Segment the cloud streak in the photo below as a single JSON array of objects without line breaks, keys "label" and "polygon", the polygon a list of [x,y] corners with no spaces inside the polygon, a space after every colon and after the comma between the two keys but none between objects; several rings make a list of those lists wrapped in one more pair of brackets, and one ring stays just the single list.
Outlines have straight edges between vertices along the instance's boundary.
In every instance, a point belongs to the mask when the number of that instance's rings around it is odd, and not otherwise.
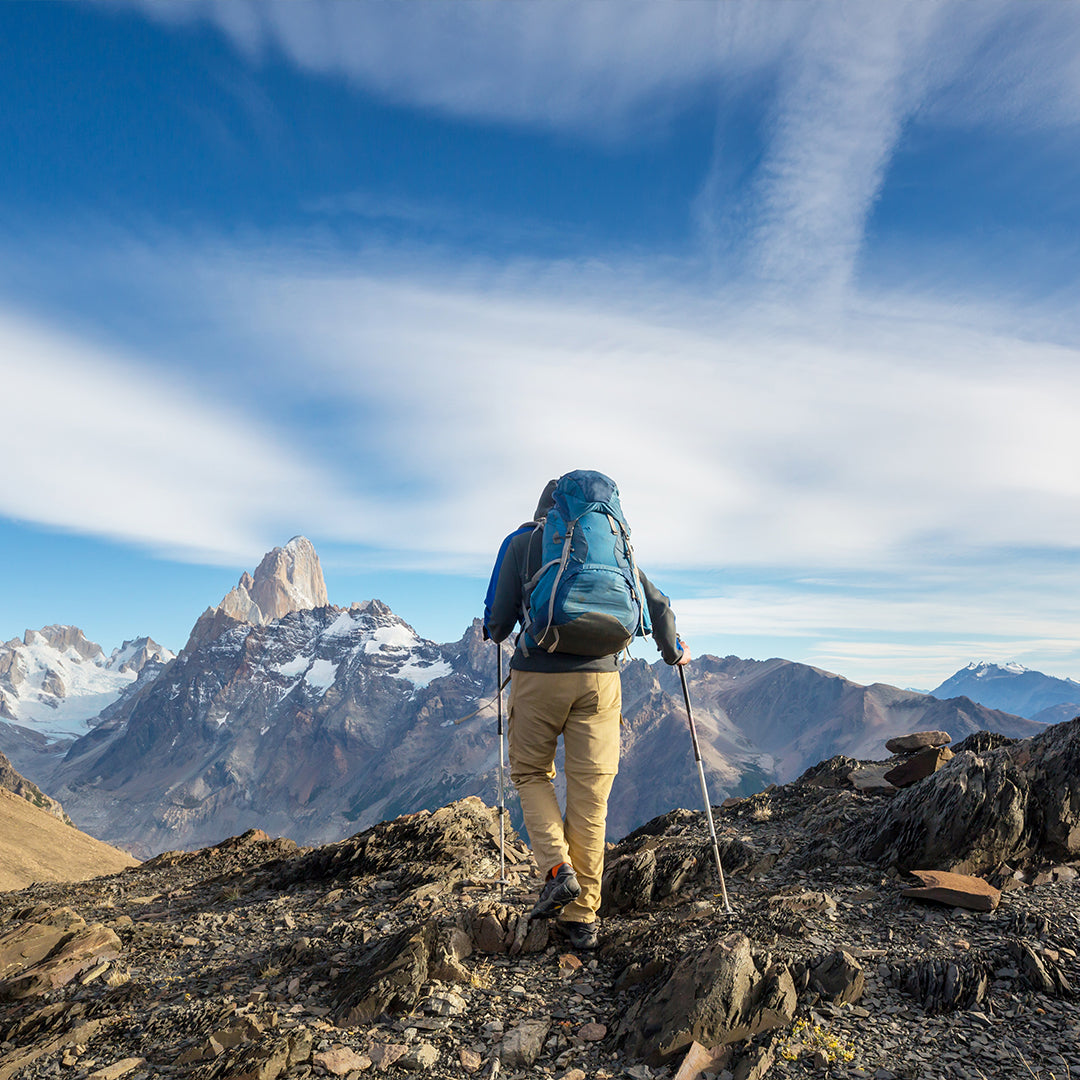
[{"label": "cloud streak", "polygon": [[832,6],[822,7],[781,81],[770,143],[752,198],[754,205],[753,264],[764,283],[781,288],[811,289],[816,297],[843,297],[851,283],[867,214],[878,193],[905,120],[920,96],[909,68],[931,33],[939,11],[932,5]]},{"label": "cloud streak", "polygon": [[[809,573],[890,581],[873,597],[833,604],[822,592],[738,593],[683,602],[692,630],[803,637],[820,661],[880,661],[887,644],[932,625],[958,649],[988,637],[996,650],[1027,640],[1060,652],[1076,629],[1059,596],[1076,582],[1080,494],[1071,445],[1080,420],[1080,341],[1069,295],[1057,310],[1016,312],[998,298],[965,304],[899,292],[868,295],[857,274],[866,225],[906,134],[915,126],[1071,130],[1080,78],[1080,10],[1071,5],[955,4],[540,4],[170,3],[129,0],[108,6],[174,24],[215,26],[256,68],[283,62],[316,79],[335,79],[404,106],[590,141],[661,142],[669,119],[744,84],[763,88],[760,154],[732,211],[719,203],[727,161],[721,142],[699,206],[712,243],[736,252],[740,267],[701,288],[685,284],[696,269],[621,259],[489,260],[458,251],[364,249],[361,256],[312,255],[311,233],[241,245],[208,235],[197,245],[166,235],[119,243],[105,229],[67,262],[105,271],[177,338],[158,346],[135,315],[117,315],[141,347],[86,343],[0,310],[0,373],[20,404],[2,438],[20,466],[0,481],[0,514],[129,541],[187,559],[246,563],[293,531],[364,546],[368,565],[483,574],[503,529],[530,512],[543,481],[571,467],[600,467],[619,479],[645,567],[702,576],[741,569],[767,580]],[[447,209],[400,195],[330,192],[307,209],[405,223],[433,234]],[[231,358],[224,371],[192,370],[180,385],[168,360],[209,342]],[[1037,551],[1063,554],[1051,581],[1038,566]],[[41,239],[32,237],[10,259],[20,272]],[[987,568],[985,579],[954,573],[963,563]],[[41,259],[65,262],[60,244]]]},{"label": "cloud streak", "polygon": [[[898,295],[858,304],[824,324],[798,309],[745,305],[734,295],[709,302],[631,266],[621,273],[573,264],[454,265],[385,260],[306,263],[288,248],[214,254],[173,242],[134,252],[131,277],[153,298],[172,296],[179,328],[186,309],[199,314],[199,333],[242,344],[253,359],[227,376],[192,374],[231,406],[206,406],[191,388],[172,395],[160,355],[125,362],[5,316],[6,375],[33,406],[7,432],[16,447],[58,410],[50,429],[69,455],[84,441],[105,461],[134,455],[146,476],[191,476],[190,490],[159,518],[175,525],[178,546],[202,547],[183,525],[184,498],[220,516],[229,539],[219,550],[251,550],[258,517],[302,518],[301,528],[376,546],[388,535],[404,560],[482,567],[493,540],[486,530],[529,512],[546,477],[587,462],[622,480],[642,549],[669,567],[907,568],[953,554],[1042,547],[1073,552],[1080,529],[1080,480],[1072,467],[1072,434],[1080,424],[1080,359],[1077,349],[1010,332],[1001,307],[990,330],[980,312]],[[45,481],[28,481],[0,495],[7,514],[143,540],[138,513],[117,497],[108,511],[74,496],[32,498]],[[214,474],[227,460],[239,461],[240,485]],[[167,412],[146,431],[151,401]],[[321,412],[332,427],[310,426]],[[113,253],[109,278],[122,276]]]},{"label": "cloud streak", "polygon": [[[1080,12],[1073,5],[927,2],[870,5],[840,0],[803,5],[626,2],[612,5],[553,0],[544,4],[363,5],[337,0],[241,2],[237,0],[115,0],[110,7],[133,7],[154,19],[178,25],[200,20],[214,26],[256,65],[278,56],[309,75],[340,79],[394,102],[492,123],[550,129],[600,141],[654,139],[689,102],[716,99],[719,105],[741,85],[771,86],[775,95],[766,109],[765,150],[749,191],[729,206],[722,175],[732,167],[721,139],[711,173],[703,182],[696,213],[714,266],[732,254],[765,288],[835,306],[847,302],[870,213],[904,134],[910,124],[1020,129],[1073,127],[1080,77]],[[412,217],[425,211],[401,204]]]},{"label": "cloud streak", "polygon": [[[440,277],[429,269],[406,276],[343,267],[305,276],[236,268],[237,289],[223,321],[250,320],[247,332],[265,339],[267,360],[284,380],[299,358],[334,394],[371,419],[347,434],[349,453],[421,497],[415,507],[395,506],[396,522],[413,549],[481,556],[491,544],[474,523],[515,518],[532,507],[533,491],[547,477],[586,460],[623,478],[641,542],[671,566],[905,567],[936,553],[1031,547],[1075,548],[1080,529],[1080,481],[1071,468],[1071,434],[1080,421],[1080,367],[1076,350],[976,329],[949,309],[899,297],[851,313],[827,329],[792,312],[777,321],[775,307],[744,311],[735,304],[707,313],[667,283],[640,282],[640,295],[628,291],[628,275],[613,296],[584,269],[561,265],[554,289],[543,266]],[[588,421],[567,421],[576,406],[587,410]],[[667,308],[648,313],[661,292]]]},{"label": "cloud streak", "polygon": [[[933,103],[941,117],[969,123],[1000,122],[1070,125],[1076,120],[1072,102],[1080,85],[1080,12],[1066,4],[920,2],[870,6],[848,0],[830,0],[812,5],[717,4],[704,0],[665,4],[634,0],[614,5],[555,0],[542,4],[503,5],[467,0],[452,5],[364,4],[335,0],[104,0],[105,7],[138,9],[149,18],[175,26],[200,21],[213,25],[255,62],[265,62],[273,51],[304,72],[345,79],[399,102],[487,120],[574,131],[601,138],[650,130],[656,117],[671,115],[688,91],[792,65],[796,85],[802,71],[822,64],[827,77],[869,86],[878,94],[902,71],[938,90]],[[808,42],[811,47],[804,63],[798,57]]]},{"label": "cloud streak", "polygon": [[0,433],[0,453],[11,465],[0,474],[0,514],[34,523],[130,542],[171,558],[228,565],[248,563],[280,539],[281,530],[292,525],[295,532],[330,502],[357,503],[329,484],[279,433],[269,433],[241,411],[200,400],[196,392],[176,379],[148,373],[138,360],[118,357],[115,350],[97,347],[0,310],[0,376],[5,388],[5,417]]}]

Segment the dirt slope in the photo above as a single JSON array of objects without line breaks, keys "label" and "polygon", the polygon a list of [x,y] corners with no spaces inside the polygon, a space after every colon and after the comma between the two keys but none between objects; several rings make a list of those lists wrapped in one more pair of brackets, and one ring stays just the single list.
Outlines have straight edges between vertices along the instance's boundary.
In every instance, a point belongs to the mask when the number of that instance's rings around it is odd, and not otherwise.
[{"label": "dirt slope", "polygon": [[21,889],[34,882],[55,881],[81,881],[104,874],[111,874],[138,863],[132,856],[75,829],[9,791],[0,788],[0,891]]}]

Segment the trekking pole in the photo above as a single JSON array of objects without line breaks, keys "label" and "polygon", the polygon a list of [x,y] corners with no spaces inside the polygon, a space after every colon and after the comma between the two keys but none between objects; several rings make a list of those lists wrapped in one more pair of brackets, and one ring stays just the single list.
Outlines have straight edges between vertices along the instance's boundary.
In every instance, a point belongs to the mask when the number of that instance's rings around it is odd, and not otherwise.
[{"label": "trekking pole", "polygon": [[497,723],[499,746],[499,760],[498,783],[499,808],[500,888],[500,901],[503,897],[506,882],[505,865],[505,790],[504,765],[503,696],[502,653],[501,643],[496,643],[497,657]]},{"label": "trekking pole", "polygon": [[713,853],[719,876],[725,912],[732,915],[733,911],[729,903],[715,828],[700,749],[688,691],[684,665],[677,665],[682,686],[693,746],[709,829]]}]

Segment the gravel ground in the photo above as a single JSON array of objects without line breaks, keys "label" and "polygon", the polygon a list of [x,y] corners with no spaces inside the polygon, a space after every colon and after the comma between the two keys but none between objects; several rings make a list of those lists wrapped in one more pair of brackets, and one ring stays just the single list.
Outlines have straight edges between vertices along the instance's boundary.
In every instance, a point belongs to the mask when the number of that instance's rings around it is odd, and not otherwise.
[{"label": "gravel ground", "polygon": [[[795,782],[716,812],[733,915],[724,914],[701,815],[677,810],[611,850],[608,865],[648,847],[658,862],[653,896],[633,898],[603,922],[600,950],[591,956],[532,932],[518,955],[477,951],[479,920],[499,897],[495,816],[476,799],[383,825],[339,845],[310,850],[254,833],[194,854],[173,853],[115,875],[77,884],[43,884],[0,896],[0,936],[60,905],[113,930],[123,945],[117,958],[88,965],[65,986],[0,1006],[0,1078],[285,1077],[391,1075],[588,1078],[675,1077],[683,1054],[659,1065],[636,1059],[626,1051],[635,1004],[659,991],[679,961],[737,931],[794,974],[798,1006],[781,1026],[739,1042],[716,1071],[722,1077],[862,1077],[914,1080],[1080,1076],[1080,1009],[1071,988],[1080,984],[1080,886],[1071,866],[1028,868],[1032,885],[1011,877],[995,911],[981,913],[903,898],[901,888],[915,883],[893,871],[849,861],[830,841],[879,806],[878,797]],[[865,985],[854,1001],[836,1004],[807,986],[807,970],[839,948],[855,959]],[[510,937],[540,884],[525,850],[511,834],[506,908],[490,915]],[[378,973],[388,1007],[350,1027],[337,1026],[347,1003],[368,994]],[[456,927],[458,947],[443,970],[407,951],[419,932],[446,943]]]}]

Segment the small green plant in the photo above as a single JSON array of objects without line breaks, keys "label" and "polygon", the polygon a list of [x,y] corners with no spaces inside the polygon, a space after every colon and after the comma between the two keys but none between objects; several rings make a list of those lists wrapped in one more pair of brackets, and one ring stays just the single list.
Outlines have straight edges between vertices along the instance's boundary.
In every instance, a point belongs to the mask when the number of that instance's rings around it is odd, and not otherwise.
[{"label": "small green plant", "polygon": [[240,899],[241,891],[239,887],[235,885],[222,888],[221,899],[234,902]]},{"label": "small green plant", "polygon": [[791,1061],[797,1060],[802,1054],[823,1053],[830,1064],[840,1061],[849,1062],[853,1060],[855,1055],[854,1044],[846,1041],[821,1025],[814,1025],[805,1019],[800,1019],[794,1025],[790,1034],[784,1038],[779,1049],[779,1054],[784,1060]]}]

